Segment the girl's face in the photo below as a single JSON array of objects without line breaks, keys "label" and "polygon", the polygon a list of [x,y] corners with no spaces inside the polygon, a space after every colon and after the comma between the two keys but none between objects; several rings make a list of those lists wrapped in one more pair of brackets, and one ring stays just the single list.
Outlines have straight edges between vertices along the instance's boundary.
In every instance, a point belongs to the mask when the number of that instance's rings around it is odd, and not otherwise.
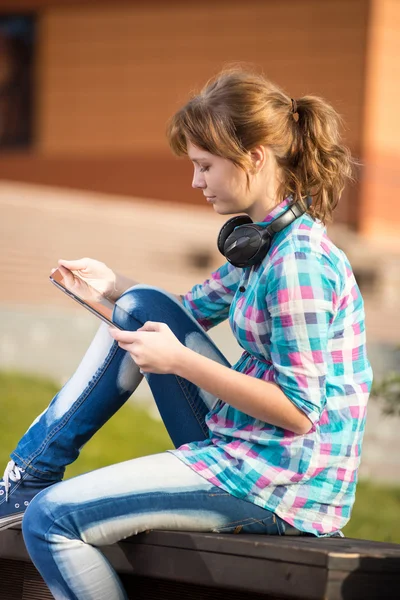
[{"label": "girl's face", "polygon": [[249,186],[247,186],[246,173],[229,160],[212,154],[195,146],[188,139],[187,144],[188,156],[194,166],[194,172],[192,187],[202,190],[206,202],[212,204],[215,211],[223,215],[242,213],[246,213],[255,221],[261,221],[275,205],[277,179],[275,169],[276,164],[272,154],[267,148],[260,148],[250,155],[255,168],[253,173],[249,175]]},{"label": "girl's face", "polygon": [[187,145],[188,155],[194,166],[194,175],[191,187],[201,189],[205,197],[206,201],[213,205],[215,211],[221,214],[232,214],[245,211],[252,203],[251,193],[247,188],[247,183],[246,176],[243,170],[235,166],[232,161],[212,154],[202,149],[198,148],[188,141]]}]

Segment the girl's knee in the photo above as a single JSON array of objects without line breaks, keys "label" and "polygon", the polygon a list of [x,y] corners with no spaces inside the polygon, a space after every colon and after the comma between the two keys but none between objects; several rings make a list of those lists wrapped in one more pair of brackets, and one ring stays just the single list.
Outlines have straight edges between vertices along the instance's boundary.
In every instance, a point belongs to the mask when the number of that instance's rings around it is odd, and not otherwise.
[{"label": "girl's knee", "polygon": [[139,327],[149,320],[158,320],[161,314],[165,315],[169,312],[178,308],[183,309],[183,307],[173,295],[161,288],[144,284],[140,284],[132,287],[125,291],[116,302],[113,314],[113,321],[118,325],[124,328],[130,329],[133,327]]},{"label": "girl's knee", "polygon": [[63,481],[44,490],[34,497],[27,508],[22,521],[22,530],[25,541],[36,539],[40,539],[44,540],[50,534],[66,535],[67,537],[76,536],[76,529],[71,508],[71,504],[67,502],[60,502],[54,494],[57,488],[63,485]]},{"label": "girl's knee", "polygon": [[32,540],[43,538],[45,534],[54,522],[45,498],[47,490],[33,498],[25,512],[22,523],[22,531],[25,542],[28,548]]},{"label": "girl's knee", "polygon": [[161,302],[169,303],[171,300],[174,301],[173,295],[159,287],[147,285],[148,284],[138,284],[126,290],[116,302],[116,305],[127,311],[132,311],[144,302],[148,305],[149,301],[151,305],[153,300],[157,305]]}]

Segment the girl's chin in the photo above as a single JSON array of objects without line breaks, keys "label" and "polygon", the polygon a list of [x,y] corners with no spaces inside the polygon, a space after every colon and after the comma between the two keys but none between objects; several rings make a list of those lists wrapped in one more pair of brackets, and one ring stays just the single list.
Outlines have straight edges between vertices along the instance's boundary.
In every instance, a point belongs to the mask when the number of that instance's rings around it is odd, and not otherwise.
[{"label": "girl's chin", "polygon": [[229,204],[228,206],[222,202],[218,199],[219,200],[213,200],[211,204],[212,204],[214,210],[222,214],[225,214],[228,209],[229,211]]},{"label": "girl's chin", "polygon": [[214,211],[221,215],[231,214],[230,213],[230,211],[225,208],[225,209],[217,204],[213,204],[213,207]]},{"label": "girl's chin", "polygon": [[233,206],[228,202],[224,203],[222,200],[222,203],[219,199],[217,200],[213,200],[213,201],[209,203],[212,204],[213,210],[219,214],[224,215],[235,215],[243,213],[244,211],[239,208],[237,208]]},{"label": "girl's chin", "polygon": [[214,202],[213,207],[214,211],[222,215],[235,215],[240,213],[241,211],[238,210],[231,207],[227,206],[224,207],[215,203]]}]

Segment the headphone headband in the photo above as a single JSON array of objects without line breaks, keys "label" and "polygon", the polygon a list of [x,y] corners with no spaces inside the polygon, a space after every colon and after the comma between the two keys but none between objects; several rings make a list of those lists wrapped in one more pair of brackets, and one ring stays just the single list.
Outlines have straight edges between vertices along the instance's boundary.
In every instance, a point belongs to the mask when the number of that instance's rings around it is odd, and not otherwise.
[{"label": "headphone headband", "polygon": [[305,212],[300,203],[297,201],[290,205],[286,211],[270,223],[267,227],[269,227],[274,234],[279,232],[289,225],[296,219],[298,218]]}]

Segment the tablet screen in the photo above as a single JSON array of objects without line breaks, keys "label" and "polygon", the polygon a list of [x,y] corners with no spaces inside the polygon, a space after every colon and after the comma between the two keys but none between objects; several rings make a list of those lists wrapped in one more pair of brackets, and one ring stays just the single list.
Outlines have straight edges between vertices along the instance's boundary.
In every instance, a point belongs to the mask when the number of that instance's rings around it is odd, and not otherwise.
[{"label": "tablet screen", "polygon": [[120,328],[116,324],[112,322],[112,316],[115,303],[105,298],[99,293],[95,291],[95,296],[97,293],[97,299],[95,300],[84,298],[75,293],[70,291],[65,285],[62,275],[57,268],[50,276],[50,280],[60,289],[84,307],[110,325]]}]

